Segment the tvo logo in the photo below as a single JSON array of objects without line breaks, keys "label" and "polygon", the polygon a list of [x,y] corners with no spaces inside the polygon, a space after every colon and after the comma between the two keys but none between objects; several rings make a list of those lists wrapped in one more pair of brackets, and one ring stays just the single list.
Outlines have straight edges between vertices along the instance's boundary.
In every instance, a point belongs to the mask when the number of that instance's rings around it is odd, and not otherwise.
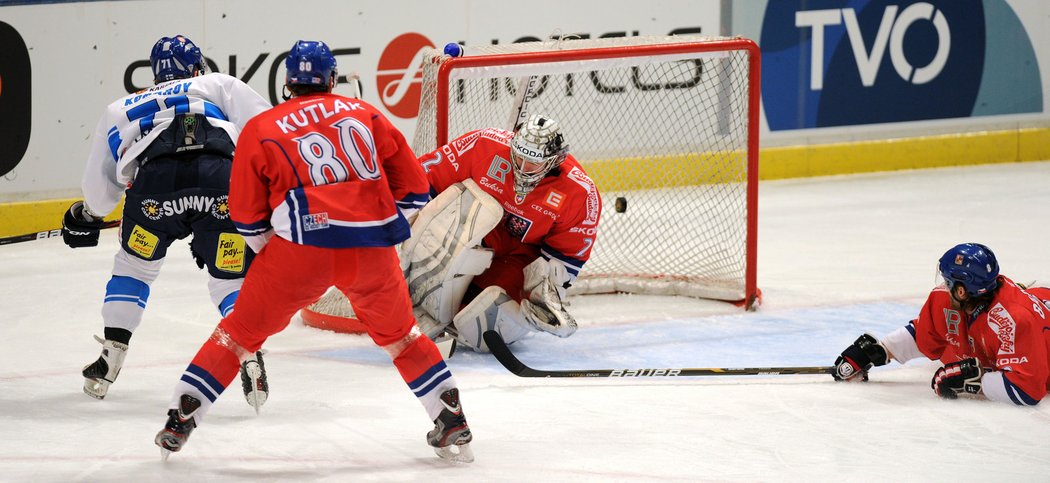
[{"label": "tvo logo", "polygon": [[[797,11],[795,17],[795,27],[811,29],[811,44],[810,89],[817,91],[823,89],[825,41],[825,28],[844,24],[862,83],[867,88],[875,84],[878,71],[888,48],[891,61],[896,72],[904,81],[919,85],[928,83],[937,77],[946,65],[951,47],[951,32],[944,14],[930,3],[920,2],[908,6],[898,14],[899,6],[891,5],[885,7],[871,50],[867,50],[856,13],[852,8]],[[917,67],[912,65],[904,54],[904,37],[910,26],[921,21],[931,22],[937,34],[937,51],[928,65]]]}]

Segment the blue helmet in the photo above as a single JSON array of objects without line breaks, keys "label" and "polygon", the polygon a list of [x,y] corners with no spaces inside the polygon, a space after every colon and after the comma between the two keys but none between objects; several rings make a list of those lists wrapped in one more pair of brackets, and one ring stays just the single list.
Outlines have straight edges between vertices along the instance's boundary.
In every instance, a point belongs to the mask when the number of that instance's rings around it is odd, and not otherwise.
[{"label": "blue helmet", "polygon": [[996,288],[999,271],[999,267],[994,254],[987,246],[975,243],[965,243],[956,246],[947,251],[939,260],[939,270],[950,291],[960,282],[965,288],[968,297],[980,296],[988,293]]},{"label": "blue helmet", "polygon": [[286,73],[286,85],[306,85],[327,86],[330,78],[337,72],[336,60],[329,47],[323,41],[313,41],[299,40],[291,49],[285,61]]},{"label": "blue helmet", "polygon": [[159,83],[172,80],[192,77],[197,71],[206,72],[205,61],[200,49],[187,37],[180,35],[172,37],[163,37],[155,43],[150,55],[150,61],[154,77],[154,82]]}]

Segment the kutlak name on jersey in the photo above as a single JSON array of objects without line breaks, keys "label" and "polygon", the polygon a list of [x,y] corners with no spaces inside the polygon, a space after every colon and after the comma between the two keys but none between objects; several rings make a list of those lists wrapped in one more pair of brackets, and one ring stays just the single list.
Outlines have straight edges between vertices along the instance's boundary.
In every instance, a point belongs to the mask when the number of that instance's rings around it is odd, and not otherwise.
[{"label": "kutlak name on jersey", "polygon": [[314,123],[318,123],[323,119],[328,119],[342,112],[347,112],[355,110],[364,110],[360,103],[354,102],[345,102],[340,99],[332,99],[332,111],[328,110],[324,103],[320,102],[305,106],[294,112],[290,113],[275,121],[276,126],[285,134],[297,131],[299,127],[307,127],[310,123],[310,119]]}]

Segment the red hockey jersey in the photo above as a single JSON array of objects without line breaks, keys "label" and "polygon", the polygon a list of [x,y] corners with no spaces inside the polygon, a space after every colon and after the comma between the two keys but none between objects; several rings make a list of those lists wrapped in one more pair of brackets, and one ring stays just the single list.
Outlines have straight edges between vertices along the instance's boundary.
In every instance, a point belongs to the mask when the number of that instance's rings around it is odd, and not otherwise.
[{"label": "red hockey jersey", "polygon": [[[1050,386],[1050,311],[1044,300],[1050,300],[1050,289],[1044,288],[1023,289],[1001,274],[998,278],[1001,287],[987,308],[974,317],[952,308],[949,291],[942,286],[931,292],[918,317],[907,327],[914,337],[919,350],[928,358],[948,363],[972,357],[976,358],[982,366],[1001,373],[1004,392],[1014,404],[1027,405],[1037,404],[1046,394]],[[982,379],[986,395],[992,398],[987,378],[996,373],[990,373]]]},{"label": "red hockey jersey", "polygon": [[232,220],[251,246],[258,251],[272,233],[298,244],[335,248],[392,246],[408,238],[409,226],[402,210],[417,210],[429,200],[427,180],[403,135],[374,107],[362,101],[333,94],[318,94],[294,98],[254,117],[245,126],[240,136],[232,168],[229,207]]},{"label": "red hockey jersey", "polygon": [[499,201],[504,211],[504,216],[499,225],[484,238],[485,246],[492,248],[496,257],[531,250],[537,257],[541,254],[549,259],[557,259],[564,263],[573,280],[589,257],[596,238],[601,209],[601,201],[596,187],[575,158],[569,155],[559,167],[550,173],[523,199],[517,199],[514,190],[514,174],[511,166],[509,145],[513,132],[490,128],[468,133],[422,157],[421,161],[434,195],[455,183],[471,178],[485,191]]}]

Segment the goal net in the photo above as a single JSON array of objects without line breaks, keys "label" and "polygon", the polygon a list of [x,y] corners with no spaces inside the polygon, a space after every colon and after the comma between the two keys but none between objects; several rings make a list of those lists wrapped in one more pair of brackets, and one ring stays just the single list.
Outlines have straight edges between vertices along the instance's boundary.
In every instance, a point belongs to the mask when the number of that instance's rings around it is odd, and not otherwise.
[{"label": "goal net", "polygon": [[[424,58],[420,110],[413,142],[414,153],[422,155],[469,131],[490,127],[513,129],[516,121],[541,112],[559,121],[571,152],[597,184],[604,205],[592,254],[569,294],[622,292],[686,296],[732,301],[751,309],[759,295],[756,282],[759,74],[759,49],[750,39],[690,36],[569,39],[464,48],[464,56],[452,58],[433,49]],[[310,308],[330,315],[336,305],[347,306],[345,298],[332,304],[332,293]]]}]

